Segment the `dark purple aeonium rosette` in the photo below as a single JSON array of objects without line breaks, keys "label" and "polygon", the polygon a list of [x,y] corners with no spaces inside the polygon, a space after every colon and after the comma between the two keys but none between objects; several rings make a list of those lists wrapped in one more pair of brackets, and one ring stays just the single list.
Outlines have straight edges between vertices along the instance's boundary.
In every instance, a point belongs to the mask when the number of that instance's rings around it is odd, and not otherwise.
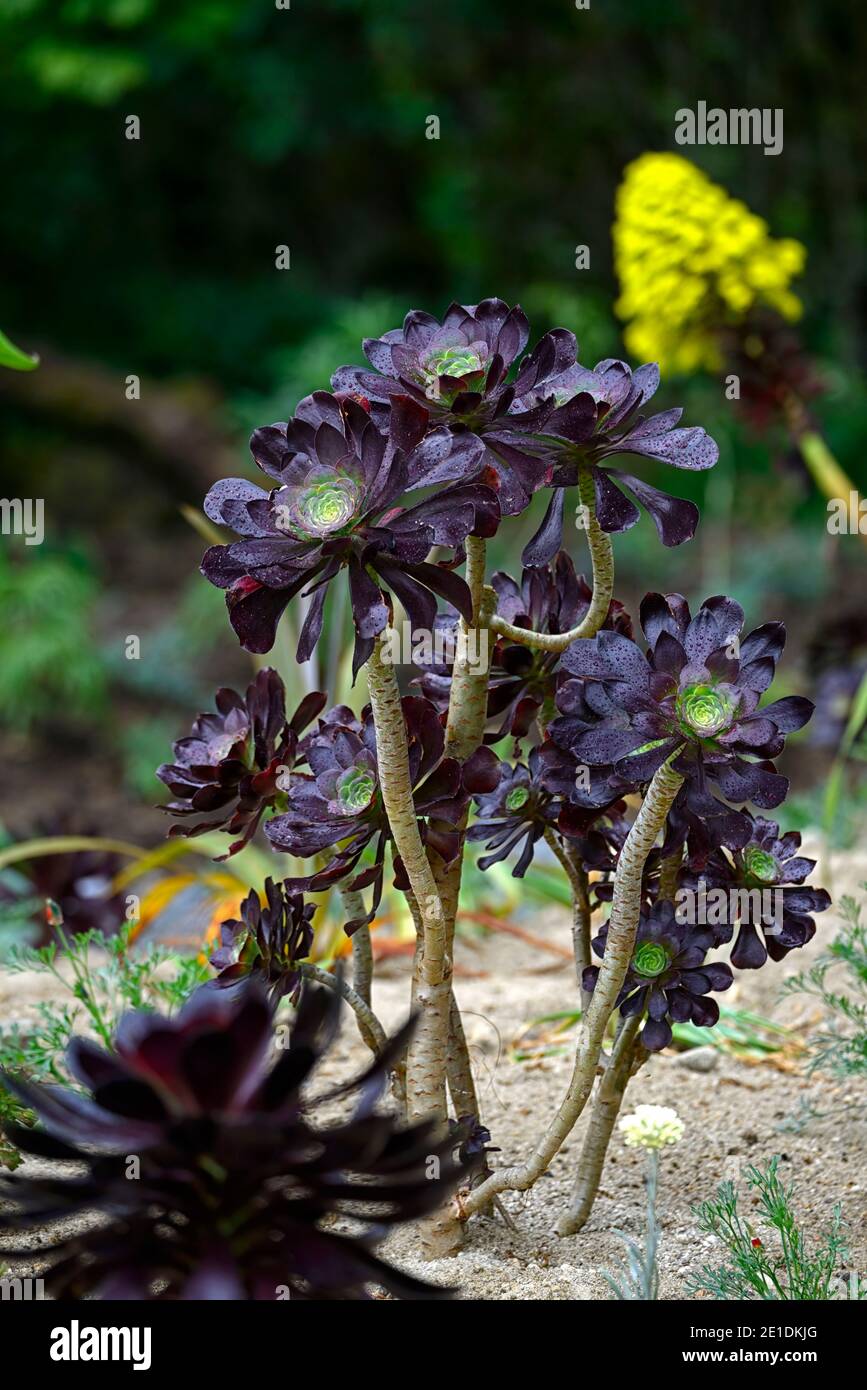
[{"label": "dark purple aeonium rosette", "polygon": [[491,791],[474,795],[477,818],[466,833],[470,841],[483,841],[488,852],[477,861],[482,870],[506,858],[521,846],[520,854],[512,871],[513,877],[523,877],[532,861],[538,841],[550,830],[569,843],[578,861],[589,867],[610,866],[611,833],[626,806],[613,795],[608,805],[600,807],[579,807],[567,797],[554,794],[543,785],[540,749],[531,750],[526,763],[513,766],[501,761],[497,785]]},{"label": "dark purple aeonium rosette", "polygon": [[[548,734],[538,748],[539,763],[538,782],[547,790],[580,808],[603,808],[620,798],[637,793],[639,789],[638,783],[620,775],[612,765],[592,766],[580,759],[565,746],[556,742]],[[567,683],[572,686],[578,684],[574,680]]]},{"label": "dark purple aeonium rosette", "polygon": [[[465,1171],[453,1154],[461,1135],[441,1138],[430,1123],[404,1128],[376,1110],[392,1068],[408,1042],[404,1029],[359,1079],[311,1100],[306,1082],[336,1033],[340,998],[327,989],[305,986],[294,1022],[273,1059],[275,1004],[259,981],[248,981],[240,991],[201,987],[175,1017],[133,1012],[122,1020],[111,1052],[79,1037],[67,1049],[68,1069],[84,1091],[32,1083],[3,1074],[1,1082],[38,1115],[42,1127],[10,1126],[9,1137],[23,1152],[73,1170],[13,1178],[2,1183],[2,1257],[32,1258],[32,1248],[9,1249],[9,1238],[49,1226],[39,1240],[46,1287],[54,1298],[197,1300],[356,1299],[370,1297],[370,1284],[402,1297],[443,1294],[388,1265],[373,1252],[383,1229],[421,1216],[440,1205]],[[349,1119],[324,1125],[322,1112],[338,1095],[356,1102]],[[336,1215],[363,1223],[349,1232],[334,1225]],[[129,1155],[138,1158],[137,1180],[130,1180]],[[439,1160],[431,1178],[431,1155]]]},{"label": "dark purple aeonium rosette", "polygon": [[[486,735],[486,742],[495,743],[509,734],[519,740],[525,736],[545,707],[552,714],[560,657],[559,653],[534,649],[500,636],[491,651],[487,718],[499,721],[498,727]],[[576,574],[573,561],[565,551],[559,551],[552,565],[524,568],[520,584],[505,572],[496,572],[490,581],[498,596],[497,613],[512,625],[538,632],[557,634],[571,630],[587,615],[593,593],[584,576]],[[453,661],[436,660],[440,654],[436,649],[419,682],[422,692],[441,708],[448,708]],[[622,604],[613,599],[603,626],[632,636],[632,623]],[[440,614],[437,620],[437,634],[442,634],[447,652],[453,657],[458,618],[456,614]]]},{"label": "dark purple aeonium rosette", "polygon": [[[749,838],[750,828],[748,817],[715,798],[699,779],[687,781],[677,794],[667,817],[661,854],[663,858],[681,852],[686,847],[690,864],[697,868],[705,862],[714,849],[723,846],[733,849],[743,846]],[[767,770],[773,770],[773,764],[767,763]]]},{"label": "dark purple aeonium rosette", "polygon": [[778,823],[747,813],[751,828],[747,844],[729,854],[720,848],[712,853],[697,874],[687,868],[680,876],[686,910],[693,903],[703,903],[704,915],[717,943],[730,941],[737,926],[738,933],[729,958],[738,969],[757,969],[770,957],[780,962],[791,950],[804,946],[815,935],[816,925],[812,914],[829,908],[832,902],[826,890],[806,885],[805,880],[815,867],[815,860],[800,856],[801,835],[795,831],[780,835]]},{"label": "dark purple aeonium rosette", "polygon": [[316,910],[316,904],[305,902],[301,894],[291,892],[287,883],[276,884],[269,876],[264,883],[265,905],[254,888],[240,906],[240,919],[228,919],[221,925],[221,945],[211,959],[211,965],[219,972],[212,985],[220,988],[237,987],[251,976],[257,976],[277,999],[287,995],[296,1001],[302,980],[298,967],[311,953],[314,934],[312,919]]},{"label": "dark purple aeonium rosette", "polygon": [[230,620],[244,648],[257,653],[272,649],[280,616],[296,593],[310,598],[298,645],[297,660],[308,660],[322,632],[325,599],[330,582],[345,568],[356,635],[354,673],[370,657],[376,636],[389,624],[391,593],[403,604],[413,629],[431,630],[439,594],[471,621],[472,605],[466,582],[444,563],[427,562],[433,546],[450,547],[457,563],[468,535],[491,537],[500,521],[496,493],[480,482],[456,484],[405,508],[404,496],[436,482],[437,465],[454,451],[455,441],[448,429],[430,431],[427,411],[405,396],[392,402],[388,437],[379,430],[361,403],[319,391],[299,404],[295,419],[254,431],[250,445],[256,464],[278,484],[269,493],[246,479],[225,479],[211,488],[204,505],[209,518],[236,531],[240,540],[207,550],[201,571],[213,584],[226,590]]},{"label": "dark purple aeonium rosette", "polygon": [[205,817],[192,824],[181,822],[170,827],[169,836],[195,836],[217,828],[241,837],[230,845],[226,858],[241,849],[253,836],[265,811],[280,798],[279,780],[294,764],[302,731],[323,708],[328,697],[315,691],[304,698],[290,719],[286,717],[284,684],[277,672],[268,667],[259,672],[243,697],[229,688],[220,689],[215,696],[216,712],[199,714],[189,735],[173,744],[175,763],[160,765],[155,775],[169,787],[174,799],[162,808],[177,817]]},{"label": "dark purple aeonium rosette", "polygon": [[648,594],[641,604],[641,622],[648,644],[647,654],[622,634],[602,631],[593,639],[579,639],[563,654],[563,666],[577,679],[566,682],[557,694],[561,716],[550,725],[551,738],[590,766],[611,766],[616,774],[636,784],[648,781],[667,758],[686,779],[684,802],[700,819],[713,810],[727,814],[708,788],[713,782],[730,802],[752,802],[764,809],[778,805],[787,793],[788,780],[777,773],[772,760],[784,749],[785,735],[804,726],[814,708],[808,699],[791,696],[759,708],[762,694],[772,682],[786,633],[782,622],[767,623],[739,641],[744,612],[734,600],[722,596],[708,599],[693,618],[681,595]]},{"label": "dark purple aeonium rosette", "polygon": [[553,395],[545,390],[548,379],[558,379],[575,359],[576,340],[570,331],[557,328],[543,337],[531,352],[518,362],[529,337],[529,325],[522,310],[493,297],[474,305],[450,304],[441,322],[425,311],[410,311],[400,329],[390,330],[379,339],[366,339],[362,347],[375,372],[355,367],[341,367],[332,378],[334,390],[365,397],[382,428],[388,427],[388,406],[405,395],[428,410],[434,424],[446,426],[456,437],[456,449],[429,477],[430,482],[443,483],[489,470],[494,477],[503,515],[516,515],[525,509],[533,493],[550,481],[552,465],[544,460],[533,437],[545,424],[554,409]]},{"label": "dark purple aeonium rosette", "polygon": [[[311,772],[293,771],[287,782],[288,810],[270,820],[265,830],[274,848],[304,858],[334,851],[328,862],[309,875],[285,880],[296,890],[316,892],[342,881],[352,891],[375,885],[368,917],[346,923],[348,934],[373,917],[381,896],[385,853],[391,834],[380,787],[374,721],[369,705],[358,720],[347,707],[335,707],[321,720],[318,730],[304,741],[304,753]],[[456,759],[444,757],[445,735],[438,712],[430,702],[414,695],[402,699],[414,801],[422,840],[449,863],[460,850],[459,823],[468,806],[471,791],[489,786],[494,755],[485,750],[462,765]],[[395,881],[402,888],[409,887],[401,861],[394,859]],[[368,862],[360,863],[367,847],[372,847]]]},{"label": "dark purple aeonium rosette", "polygon": [[566,489],[578,483],[581,467],[588,469],[594,486],[596,515],[603,530],[612,534],[632,528],[641,516],[636,501],[650,513],[664,546],[676,546],[694,536],[699,511],[692,501],[674,498],[630,474],[602,461],[625,453],[693,471],[707,470],[718,461],[718,446],[701,427],[679,427],[682,409],[672,409],[646,417],[640,410],[659,388],[659,368],[649,363],[633,371],[623,360],[604,359],[591,371],[573,359],[562,372],[548,376],[529,391],[519,391],[510,408],[521,419],[547,402],[552,409],[543,425],[536,423],[534,447],[552,468],[553,495],[543,523],[524,551],[525,564],[546,563],[561,546]]},{"label": "dark purple aeonium rosette", "polygon": [[491,1133],[487,1127],[482,1124],[477,1115],[467,1114],[449,1120],[450,1127],[461,1140],[459,1150],[459,1157],[466,1165],[476,1179],[489,1172],[488,1156],[502,1151],[491,1143]]},{"label": "dark purple aeonium rosette", "polygon": [[[732,971],[727,964],[707,961],[706,956],[715,944],[713,930],[678,922],[673,903],[663,899],[640,917],[632,958],[616,1004],[624,1018],[647,1012],[648,1016],[639,1038],[648,1051],[659,1051],[672,1041],[672,1022],[691,1022],[700,1027],[712,1026],[719,1020],[719,1007],[716,1001],[707,997],[711,991],[721,992],[729,988],[733,981]],[[583,973],[583,988],[592,993],[599,975],[599,966],[588,966]],[[604,957],[608,929],[604,926],[592,944],[598,956]]]}]

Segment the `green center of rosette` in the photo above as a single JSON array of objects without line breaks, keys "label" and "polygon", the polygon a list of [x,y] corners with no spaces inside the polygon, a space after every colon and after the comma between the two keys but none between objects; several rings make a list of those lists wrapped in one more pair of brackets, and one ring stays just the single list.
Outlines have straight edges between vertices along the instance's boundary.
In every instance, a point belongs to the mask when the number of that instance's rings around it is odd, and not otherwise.
[{"label": "green center of rosette", "polygon": [[744,852],[744,866],[747,877],[764,884],[773,883],[777,877],[777,864],[773,855],[757,846],[748,846]]},{"label": "green center of rosette", "polygon": [[467,345],[440,348],[428,356],[424,365],[428,378],[434,380],[443,375],[458,379],[482,371],[483,367],[480,352],[476,349]]},{"label": "green center of rosette", "polygon": [[329,475],[309,481],[296,490],[293,498],[284,508],[287,514],[287,528],[306,539],[322,539],[341,533],[357,518],[361,501],[361,489],[356,480],[344,475]]},{"label": "green center of rosette", "polygon": [[645,942],[638,947],[633,958],[632,967],[635,973],[645,978],[654,978],[660,976],[670,967],[670,956],[663,946],[654,942]]},{"label": "green center of rosette", "polygon": [[682,724],[692,733],[702,738],[712,737],[727,728],[732,723],[733,707],[732,702],[722,693],[710,686],[704,685],[695,685],[687,688],[680,695],[678,701],[678,715]]},{"label": "green center of rosette", "polygon": [[367,809],[373,800],[377,785],[375,775],[367,768],[352,768],[343,773],[337,784],[337,799],[346,814],[357,814]]}]

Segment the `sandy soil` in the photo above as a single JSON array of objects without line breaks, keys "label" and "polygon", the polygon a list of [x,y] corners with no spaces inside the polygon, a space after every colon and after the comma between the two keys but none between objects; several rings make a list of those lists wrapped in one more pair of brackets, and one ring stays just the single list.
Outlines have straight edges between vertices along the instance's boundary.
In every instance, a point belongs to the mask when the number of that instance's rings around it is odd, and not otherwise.
[{"label": "sandy soil", "polygon": [[[743,1209],[752,1215],[743,1180],[744,1168],[781,1154],[781,1176],[796,1183],[795,1205],[807,1234],[818,1236],[838,1201],[849,1224],[850,1269],[867,1274],[867,1096],[856,1088],[806,1076],[802,1061],[788,1060],[789,1071],[767,1062],[755,1065],[720,1054],[710,1071],[695,1071],[688,1053],[655,1057],[630,1084],[624,1111],[641,1101],[674,1106],[687,1125],[683,1141],[663,1156],[659,1207],[663,1233],[660,1261],[662,1297],[684,1298],[684,1280],[704,1263],[719,1263],[722,1248],[699,1232],[691,1205],[712,1196],[720,1180],[731,1179],[744,1191]],[[594,1212],[581,1235],[560,1240],[553,1231],[569,1195],[584,1130],[583,1118],[547,1172],[530,1192],[504,1196],[517,1230],[496,1219],[476,1218],[470,1223],[466,1248],[456,1259],[422,1264],[412,1229],[395,1233],[385,1251],[392,1260],[434,1282],[458,1286],[461,1299],[597,1299],[611,1296],[600,1271],[618,1267],[622,1248],[614,1229],[640,1236],[644,1223],[643,1158],[614,1137]],[[576,989],[570,961],[499,933],[482,939],[461,938],[456,952],[456,988],[473,1057],[483,1114],[504,1164],[523,1159],[564,1093],[572,1067],[568,1034],[563,1054],[522,1062],[513,1060],[513,1046],[542,1016],[573,1007]],[[803,968],[832,938],[837,920],[833,910],[823,915],[815,942],[783,963],[742,975],[724,1000],[807,1031],[819,1021],[815,1002],[801,996],[779,999],[783,978]],[[406,963],[392,958],[379,969],[373,1004],[387,1028],[397,1025],[405,1013],[408,981]],[[47,987],[41,977],[0,975],[0,1019],[26,1018]],[[322,1079],[325,1084],[360,1067],[365,1056],[351,1020],[346,1021]],[[565,912],[534,910],[521,917],[521,926],[566,951],[570,941]],[[835,895],[854,893],[867,877],[867,852],[840,859],[833,866]],[[803,1102],[839,1112],[794,1134],[783,1127]]]},{"label": "sandy soil", "polygon": [[[780,1153],[782,1179],[796,1184],[795,1206],[807,1234],[819,1235],[838,1201],[849,1224],[850,1269],[867,1273],[867,1094],[853,1086],[805,1076],[803,1063],[794,1061],[790,1073],[768,1063],[752,1065],[722,1054],[711,1072],[693,1071],[685,1053],[653,1058],[629,1085],[623,1113],[642,1101],[673,1106],[687,1125],[683,1141],[662,1157],[659,1209],[663,1233],[660,1261],[662,1298],[683,1299],[685,1278],[706,1263],[721,1263],[722,1246],[700,1232],[690,1208],[713,1195],[720,1180],[737,1182],[743,1210],[754,1218],[743,1170]],[[611,1296],[601,1270],[618,1268],[622,1251],[615,1228],[639,1237],[644,1227],[643,1155],[627,1148],[615,1132],[597,1201],[587,1227],[577,1236],[561,1239],[553,1231],[570,1194],[584,1131],[584,1116],[547,1172],[529,1192],[505,1194],[504,1202],[519,1229],[514,1232],[497,1219],[475,1218],[469,1225],[467,1247],[457,1258],[424,1265],[418,1258],[411,1231],[393,1237],[388,1251],[395,1261],[432,1280],[459,1286],[462,1299],[597,1299]],[[571,963],[545,957],[520,941],[501,936],[457,949],[457,992],[474,1061],[483,1113],[504,1164],[519,1161],[526,1155],[567,1088],[572,1060],[570,1053],[521,1064],[509,1059],[511,1045],[538,1018],[573,1006]],[[833,909],[818,919],[819,928],[811,946],[759,971],[741,973],[724,1001],[808,1031],[819,1019],[816,1003],[804,996],[779,997],[782,979],[803,969],[833,937],[837,919]],[[867,852],[833,862],[834,895],[853,894],[867,877]],[[554,944],[570,945],[566,914],[554,910],[526,915],[521,924]],[[404,981],[379,980],[375,1004],[385,1017],[399,1016],[404,997]],[[832,1118],[811,1121],[800,1134],[781,1129],[805,1100],[818,1110],[838,1110]]]}]

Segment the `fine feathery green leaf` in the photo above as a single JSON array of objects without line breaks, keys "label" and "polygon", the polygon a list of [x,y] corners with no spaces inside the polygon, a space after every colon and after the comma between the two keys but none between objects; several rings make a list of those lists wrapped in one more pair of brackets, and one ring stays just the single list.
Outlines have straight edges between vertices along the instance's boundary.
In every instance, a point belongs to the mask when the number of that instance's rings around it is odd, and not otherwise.
[{"label": "fine feathery green leaf", "polygon": [[702,1231],[721,1241],[725,1249],[726,1262],[716,1268],[706,1265],[686,1282],[688,1294],[709,1294],[718,1300],[783,1301],[823,1301],[851,1297],[867,1297],[867,1287],[853,1291],[842,1275],[847,1253],[843,1232],[844,1222],[838,1205],[819,1241],[809,1243],[800,1228],[792,1204],[794,1187],[784,1185],[778,1174],[779,1154],[770,1160],[766,1171],[750,1165],[746,1173],[747,1185],[756,1197],[764,1228],[760,1233],[740,1214],[738,1193],[731,1181],[720,1184],[715,1198],[692,1209]]}]

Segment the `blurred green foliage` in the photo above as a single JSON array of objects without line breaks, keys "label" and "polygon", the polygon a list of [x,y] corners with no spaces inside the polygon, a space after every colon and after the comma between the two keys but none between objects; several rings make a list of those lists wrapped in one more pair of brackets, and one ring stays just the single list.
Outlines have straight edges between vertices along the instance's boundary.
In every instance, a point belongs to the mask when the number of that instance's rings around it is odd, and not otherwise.
[{"label": "blurred green foliage", "polygon": [[[0,184],[7,192],[0,232],[4,274],[0,321],[14,341],[154,379],[209,378],[225,393],[244,469],[243,434],[265,421],[284,418],[343,361],[361,361],[360,340],[394,326],[412,305],[440,313],[452,298],[473,301],[492,293],[523,302],[537,334],[560,322],[576,330],[584,362],[622,353],[610,239],[615,193],[626,164],[644,150],[674,149],[675,112],[697,103],[784,108],[785,146],[775,159],[752,147],[710,146],[684,152],[768,222],[774,236],[795,236],[808,246],[803,334],[827,385],[818,409],[829,444],[856,483],[865,479],[867,304],[867,142],[863,74],[867,67],[867,13],[852,0],[796,7],[782,1],[680,0],[576,7],[564,0],[443,0],[385,4],[380,0],[259,0],[0,0]],[[3,599],[39,613],[26,632],[14,621],[0,636],[0,710],[24,728],[54,708],[93,710],[107,684],[149,707],[122,736],[130,784],[149,796],[148,759],[175,713],[209,705],[211,638],[230,657],[223,681],[243,682],[219,595],[195,576],[175,502],[199,503],[206,471],[162,472],[129,447],[113,415],[99,433],[86,404],[63,415],[62,387],[50,410],[31,408],[19,389],[1,447],[15,479],[41,478],[55,528],[89,526],[114,630],[133,590],[149,606],[189,574],[191,591],[160,629],[148,618],[149,656],[137,664],[92,638],[94,583],[79,566],[26,576],[0,555]],[[631,611],[647,588],[680,589],[692,599],[725,589],[742,601],[752,622],[809,608],[800,639],[849,584],[845,566],[862,557],[854,538],[828,552],[822,504],[779,440],[750,437],[715,380],[665,381],[655,405],[681,404],[721,442],[721,465],[710,474],[686,475],[648,466],[648,480],[699,502],[703,521],[693,545],[663,553],[648,519],[618,541],[618,589]],[[543,497],[492,545],[492,564],[512,570],[548,499]],[[338,614],[322,670],[336,670],[347,623]],[[569,531],[568,549],[586,566],[583,538]],[[275,249],[291,248],[291,271],[276,270]],[[590,247],[589,269],[575,269],[576,246]],[[440,139],[425,138],[430,115],[440,118]],[[295,664],[282,648],[274,658],[287,676]],[[140,139],[127,139],[128,117],[140,121]]]},{"label": "blurred green foliage", "polygon": [[[852,0],[827,0],[821,7],[694,0],[576,8],[563,0],[461,0],[389,5],[370,0],[294,0],[289,9],[234,0],[5,0],[0,9],[0,106],[5,134],[0,176],[10,196],[0,240],[5,265],[17,267],[4,286],[5,324],[120,364],[163,373],[193,370],[211,373],[233,389],[275,387],[283,380],[288,345],[305,341],[321,385],[332,363],[329,336],[362,287],[370,311],[383,295],[383,315],[364,314],[364,331],[377,331],[394,321],[392,304],[442,308],[451,297],[520,296],[541,322],[570,321],[582,330],[590,355],[616,348],[609,236],[614,192],[626,162],[645,149],[672,148],[676,109],[694,103],[781,106],[785,112],[785,150],[777,159],[750,148],[710,147],[693,152],[712,175],[770,220],[774,234],[800,237],[810,250],[806,295],[814,344],[845,365],[863,358],[867,144],[863,93],[867,16]],[[274,247],[291,245],[292,271],[274,270]],[[575,271],[575,244],[590,246],[590,271]],[[141,119],[141,139],[124,137],[128,114]],[[425,139],[426,117],[440,117],[440,140]]]},{"label": "blurred green foliage", "polygon": [[194,574],[182,588],[178,603],[165,618],[142,626],[140,660],[127,660],[122,635],[105,636],[98,602],[102,589],[98,572],[83,549],[45,544],[39,547],[0,548],[0,605],[5,616],[0,629],[0,723],[18,735],[40,734],[60,739],[74,726],[78,738],[90,729],[103,754],[119,758],[126,787],[145,802],[159,802],[166,792],[153,773],[170,755],[172,741],[186,733],[196,710],[210,707],[214,696],[203,666],[225,634],[224,598]]},{"label": "blurred green foliage", "polygon": [[36,556],[23,545],[15,553],[5,545],[0,550],[0,610],[4,615],[0,630],[0,718],[6,727],[25,732],[41,721],[96,716],[103,708],[106,690],[105,672],[98,656],[93,625],[97,583],[85,557],[70,551],[53,552],[43,545]]}]

